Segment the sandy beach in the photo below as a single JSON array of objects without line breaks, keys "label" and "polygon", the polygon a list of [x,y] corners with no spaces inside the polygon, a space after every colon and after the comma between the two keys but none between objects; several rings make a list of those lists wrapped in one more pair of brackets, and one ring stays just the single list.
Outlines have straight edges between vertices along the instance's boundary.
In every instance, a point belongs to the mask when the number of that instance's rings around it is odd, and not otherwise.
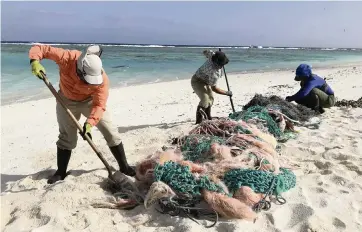
[{"label": "sandy beach", "polygon": [[[300,167],[294,172],[297,176],[297,186],[282,195],[288,202],[282,206],[273,204],[269,211],[260,213],[258,220],[254,223],[241,220],[222,220],[214,228],[206,229],[187,218],[172,217],[168,215],[163,215],[152,209],[146,210],[141,205],[130,211],[92,208],[91,203],[97,200],[107,200],[110,196],[99,184],[107,178],[107,173],[102,164],[88,144],[80,138],[71,158],[68,169],[72,172],[65,180],[51,186],[46,183],[48,176],[54,172],[56,167],[56,144],[58,129],[55,111],[55,98],[1,106],[1,231],[8,232],[30,231],[34,232],[49,231],[108,231],[148,231],[208,231],[212,232],[241,231],[325,232],[340,231],[362,231],[362,108],[341,108],[335,107],[328,109],[321,117],[322,123],[319,129],[309,129],[301,127],[299,137],[282,144],[282,154]],[[191,89],[190,80],[175,81],[111,89],[107,109],[112,112],[112,119],[121,134],[129,161],[133,164],[167,145],[171,138],[187,133],[193,126],[198,99]],[[299,89],[299,83],[295,82],[293,71],[277,71],[273,72],[238,74],[228,75],[236,110],[240,111],[243,105],[250,101],[255,94],[286,96],[291,95]],[[357,100],[362,94],[362,65],[354,65],[317,69],[312,70],[317,74],[326,78],[336,94],[337,99]],[[227,116],[231,111],[229,97],[215,95],[215,102],[212,112],[213,116]],[[92,135],[95,143],[106,157],[107,161],[116,167],[116,163],[99,131],[95,128]],[[220,79],[219,86],[226,89],[225,79]],[[55,84],[57,77],[51,77],[50,81]],[[79,123],[83,124],[86,118],[82,117]]]}]

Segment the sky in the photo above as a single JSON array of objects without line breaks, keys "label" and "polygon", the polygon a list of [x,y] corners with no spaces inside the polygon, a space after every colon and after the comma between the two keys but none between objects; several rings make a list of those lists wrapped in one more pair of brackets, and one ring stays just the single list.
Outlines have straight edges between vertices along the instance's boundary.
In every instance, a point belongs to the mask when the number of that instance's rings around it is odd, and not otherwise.
[{"label": "sky", "polygon": [[154,44],[211,45],[246,45],[324,47],[347,47],[362,48],[362,2],[334,2],[330,1],[312,2],[223,2],[130,2],[73,2],[65,1],[61,2],[41,1],[35,2],[23,1],[7,2],[1,1],[1,41],[66,42],[105,43]]}]

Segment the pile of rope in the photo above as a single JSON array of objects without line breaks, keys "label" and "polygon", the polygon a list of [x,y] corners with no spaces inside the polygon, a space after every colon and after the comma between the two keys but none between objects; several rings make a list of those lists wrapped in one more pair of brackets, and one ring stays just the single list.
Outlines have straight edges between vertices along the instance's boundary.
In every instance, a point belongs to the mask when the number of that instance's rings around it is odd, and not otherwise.
[{"label": "pile of rope", "polygon": [[355,101],[353,100],[348,100],[342,99],[341,101],[337,101],[335,104],[336,107],[347,107],[358,108],[362,108],[362,97]]}]

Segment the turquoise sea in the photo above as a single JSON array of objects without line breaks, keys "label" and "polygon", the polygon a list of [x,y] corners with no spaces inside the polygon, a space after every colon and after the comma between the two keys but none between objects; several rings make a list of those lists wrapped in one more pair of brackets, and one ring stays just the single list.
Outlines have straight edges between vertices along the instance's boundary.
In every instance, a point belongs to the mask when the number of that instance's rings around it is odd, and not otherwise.
[{"label": "turquoise sea", "polygon": [[[203,49],[212,49],[217,50],[219,47],[209,46],[137,45],[113,44],[101,44],[104,50],[102,58],[105,69],[109,76],[112,88],[140,84],[191,78],[192,74],[203,64],[205,58],[202,54]],[[267,70],[295,69],[297,65],[303,62],[309,63],[314,67],[362,61],[361,49],[310,48],[284,48],[258,47],[252,48],[239,46],[241,47],[220,47],[229,57],[230,62],[225,68],[228,73],[252,72]],[[1,43],[1,105],[52,96],[42,81],[33,76],[30,69],[28,53],[32,43]],[[54,86],[58,89],[58,69],[56,64],[48,59],[41,62],[46,68],[47,74]],[[51,44],[55,46],[70,49],[76,49],[83,50],[88,44]]]}]

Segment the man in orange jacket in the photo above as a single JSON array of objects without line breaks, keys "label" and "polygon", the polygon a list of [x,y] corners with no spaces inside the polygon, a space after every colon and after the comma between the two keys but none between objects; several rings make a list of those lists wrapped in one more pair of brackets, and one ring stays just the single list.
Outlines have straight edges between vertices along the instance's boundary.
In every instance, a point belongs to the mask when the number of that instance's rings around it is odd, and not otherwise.
[{"label": "man in orange jacket", "polygon": [[[85,52],[74,50],[68,50],[47,45],[33,45],[29,52],[30,62],[33,74],[39,78],[43,78],[42,73],[45,73],[45,68],[39,63],[43,59],[49,59],[55,61],[59,67],[60,81],[60,89],[58,93],[74,116],[79,120],[83,114],[87,119],[83,127],[83,132],[82,137],[86,132],[91,138],[91,129],[95,126],[99,129],[106,141],[119,166],[120,171],[130,176],[134,176],[135,172],[133,168],[128,165],[122,141],[116,128],[112,125],[109,112],[105,109],[109,93],[109,80],[107,75],[102,66],[102,62],[100,58],[102,51],[100,47],[96,45],[88,47]],[[56,107],[56,112],[59,129],[58,141],[56,142],[57,148],[57,164],[58,168],[54,175],[48,181],[49,185],[67,177],[67,169],[72,150],[77,146],[77,128],[58,101]]]}]

